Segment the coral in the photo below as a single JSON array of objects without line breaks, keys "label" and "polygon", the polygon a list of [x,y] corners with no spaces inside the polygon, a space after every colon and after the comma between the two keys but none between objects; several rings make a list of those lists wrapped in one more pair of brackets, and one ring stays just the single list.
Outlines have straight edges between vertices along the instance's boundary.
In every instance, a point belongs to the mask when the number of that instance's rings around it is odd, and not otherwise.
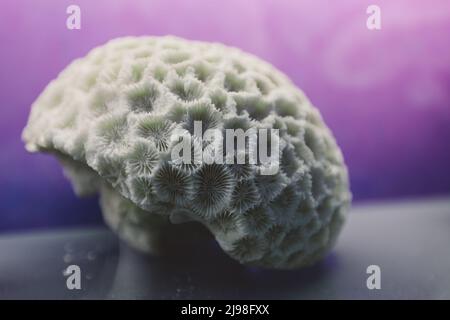
[{"label": "coral", "polygon": [[[303,94],[287,77],[267,63],[253,56],[220,44],[189,41],[172,37],[127,37],[113,40],[91,51],[86,57],[76,60],[52,80],[34,103],[23,136],[27,149],[32,152],[48,152],[57,155],[78,196],[99,193],[104,220],[124,241],[144,251],[158,252],[164,239],[194,236],[193,225],[206,227],[228,255],[242,263],[271,268],[289,269],[312,264],[324,256],[334,244],[345,218],[351,200],[347,171],[342,155],[331,132],[325,125],[320,115]],[[226,158],[245,159],[245,163],[211,163],[213,140],[201,137],[207,129],[216,129],[225,134],[226,129],[248,130],[253,129],[279,129],[279,171],[264,176],[262,162],[249,163],[250,152],[239,149]],[[171,154],[181,137],[175,134],[186,131],[192,141],[189,158],[204,160],[188,164],[172,161]],[[196,131],[196,121],[201,121],[201,131]],[[219,145],[219,153],[225,155],[224,145]]]}]

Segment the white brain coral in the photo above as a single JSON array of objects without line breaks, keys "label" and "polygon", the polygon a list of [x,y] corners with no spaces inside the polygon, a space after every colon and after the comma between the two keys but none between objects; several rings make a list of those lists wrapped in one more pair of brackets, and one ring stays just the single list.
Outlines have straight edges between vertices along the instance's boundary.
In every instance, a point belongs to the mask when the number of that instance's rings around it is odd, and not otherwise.
[{"label": "white brain coral", "polygon": [[[106,221],[125,241],[143,250],[153,251],[160,238],[170,233],[174,223],[197,220],[211,231],[225,252],[241,263],[273,268],[293,268],[311,264],[321,258],[332,247],[343,223],[350,201],[347,171],[340,151],[330,131],[324,124],[319,113],[287,77],[268,64],[237,49],[217,44],[196,42],[170,37],[119,38],[92,50],[86,57],[76,60],[49,84],[33,105],[30,117],[22,136],[28,150],[54,153],[60,160],[78,195],[100,193],[102,210]],[[171,136],[176,129],[182,128],[194,134],[194,121],[202,121],[203,129],[275,128],[280,130],[280,170],[274,175],[261,175],[258,164],[234,164],[178,163],[169,161],[174,142]],[[192,141],[198,143],[194,135]]]}]

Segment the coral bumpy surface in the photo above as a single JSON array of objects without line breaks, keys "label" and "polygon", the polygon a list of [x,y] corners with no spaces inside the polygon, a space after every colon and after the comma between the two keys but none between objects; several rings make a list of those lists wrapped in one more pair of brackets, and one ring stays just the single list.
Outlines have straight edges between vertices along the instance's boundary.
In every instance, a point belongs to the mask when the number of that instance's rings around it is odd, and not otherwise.
[{"label": "coral bumpy surface", "polygon": [[[189,41],[172,37],[128,37],[113,40],[93,50],[85,57],[74,61],[52,81],[34,103],[23,137],[29,152],[48,152],[57,155],[78,196],[100,193],[100,201],[105,221],[127,243],[144,251],[157,252],[160,238],[183,236],[196,232],[191,223],[185,223],[185,233],[171,232],[174,223],[199,222],[210,231],[227,254],[241,263],[271,268],[289,269],[312,264],[325,255],[333,245],[341,229],[351,199],[347,172],[342,155],[330,131],[325,125],[319,113],[300,90],[283,74],[267,63],[242,51],[219,44]],[[194,121],[202,121],[202,129],[272,128],[279,129],[280,143],[280,168],[275,175],[262,175],[258,164],[181,164],[170,161],[170,153],[174,143],[170,136],[177,127],[193,132]]]}]

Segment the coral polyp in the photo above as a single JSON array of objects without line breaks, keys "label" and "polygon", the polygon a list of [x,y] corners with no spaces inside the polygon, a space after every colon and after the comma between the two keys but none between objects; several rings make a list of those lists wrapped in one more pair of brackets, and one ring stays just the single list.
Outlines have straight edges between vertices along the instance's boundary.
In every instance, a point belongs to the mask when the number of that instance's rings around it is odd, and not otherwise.
[{"label": "coral polyp", "polygon": [[[48,152],[57,155],[78,196],[100,193],[101,208],[106,222],[125,242],[143,251],[158,252],[163,239],[173,239],[182,234],[188,239],[194,225],[209,230],[226,253],[241,263],[269,268],[290,269],[312,264],[324,256],[333,246],[344,222],[351,200],[347,170],[340,150],[331,132],[324,123],[318,111],[298,88],[283,74],[269,64],[238,49],[215,43],[196,42],[173,37],[129,37],[116,39],[94,49],[83,58],[76,60],[51,81],[34,103],[22,138],[30,152]],[[254,137],[265,142],[279,169],[268,172],[272,168],[262,161],[261,144],[252,152],[250,130],[258,130]],[[230,136],[237,141],[230,150],[207,134],[212,129],[226,137],[229,129],[247,134],[239,147],[239,137]],[[186,163],[173,158],[174,152],[193,161]],[[186,137],[190,148],[180,150],[178,146]],[[271,129],[278,130],[276,136],[262,134]],[[216,161],[221,155],[232,163]]]}]

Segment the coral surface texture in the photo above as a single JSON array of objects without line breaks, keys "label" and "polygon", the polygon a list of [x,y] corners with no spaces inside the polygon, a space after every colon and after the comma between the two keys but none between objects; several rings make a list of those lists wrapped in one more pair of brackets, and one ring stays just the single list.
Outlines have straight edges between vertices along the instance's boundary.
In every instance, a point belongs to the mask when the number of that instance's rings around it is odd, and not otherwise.
[{"label": "coral surface texture", "polygon": [[[269,268],[288,269],[310,265],[325,255],[334,244],[342,226],[351,201],[347,171],[341,152],[331,132],[324,123],[319,112],[287,77],[267,63],[249,54],[220,44],[189,41],[172,37],[128,37],[116,39],[94,49],[85,57],[75,60],[52,81],[33,104],[28,123],[22,134],[28,151],[52,153],[58,158],[77,195],[100,194],[100,201],[105,221],[125,242],[143,251],[157,252],[162,239],[173,237],[195,237],[199,226],[207,228],[227,254],[241,263]],[[194,121],[202,121],[202,130],[217,129],[223,132],[227,129],[279,129],[279,170],[269,175],[261,174],[262,164],[248,161],[242,164],[214,163],[202,161],[188,164],[172,161],[171,153],[179,141],[172,136],[179,128],[191,133],[193,145],[207,154],[208,142],[195,135]],[[248,149],[242,156],[248,159]]]}]

